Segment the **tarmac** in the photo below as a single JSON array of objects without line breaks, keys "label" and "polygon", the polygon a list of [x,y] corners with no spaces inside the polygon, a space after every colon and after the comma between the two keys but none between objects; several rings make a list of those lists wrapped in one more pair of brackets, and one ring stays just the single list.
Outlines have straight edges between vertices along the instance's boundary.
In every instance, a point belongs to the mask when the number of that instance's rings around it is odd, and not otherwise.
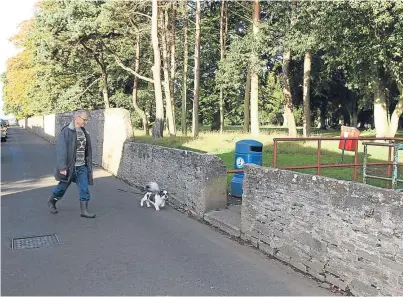
[{"label": "tarmac", "polygon": [[[193,295],[213,296],[224,295],[282,295],[286,296],[299,295],[334,295],[320,283],[308,277],[246,245],[240,244],[229,236],[170,207],[165,208],[158,212],[151,208],[140,207],[141,192],[99,168],[95,170],[95,184],[91,189],[90,211],[97,215],[95,219],[80,218],[77,186],[72,184],[63,200],[57,203],[59,213],[54,215],[49,212],[46,203],[56,182],[52,176],[55,162],[55,147],[39,137],[17,127],[10,127],[8,141],[1,144],[1,295],[51,295],[55,296],[76,295]],[[227,225],[227,233],[235,235],[239,232],[240,210],[238,205],[225,212],[227,222],[219,218],[224,212],[207,214],[206,220],[212,222],[220,221]]]}]

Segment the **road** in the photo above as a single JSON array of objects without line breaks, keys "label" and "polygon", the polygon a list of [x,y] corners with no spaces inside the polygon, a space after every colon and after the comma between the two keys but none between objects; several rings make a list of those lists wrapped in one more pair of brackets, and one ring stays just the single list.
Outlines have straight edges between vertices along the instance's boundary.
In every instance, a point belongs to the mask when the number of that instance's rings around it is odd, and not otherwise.
[{"label": "road", "polygon": [[[95,173],[95,185],[90,189],[92,198],[89,209],[98,215],[94,220],[79,217],[79,205],[76,186],[72,184],[63,200],[58,203],[59,214],[53,215],[47,210],[46,202],[56,182],[52,176],[55,159],[55,147],[44,140],[22,129],[14,127],[9,129],[10,136],[7,142],[1,144],[1,230],[1,258],[1,295],[233,295],[333,295],[329,291],[321,287],[319,283],[264,255],[250,247],[242,245],[211,228],[169,207],[158,212],[150,208],[140,208],[140,195],[133,188],[98,167]],[[31,249],[11,249],[11,239],[56,234],[61,244]]]}]

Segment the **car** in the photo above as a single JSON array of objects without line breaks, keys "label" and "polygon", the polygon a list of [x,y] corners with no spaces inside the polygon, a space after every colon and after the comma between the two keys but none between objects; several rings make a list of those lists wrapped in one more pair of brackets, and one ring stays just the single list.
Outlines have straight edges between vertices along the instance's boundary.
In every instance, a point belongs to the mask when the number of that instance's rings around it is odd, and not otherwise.
[{"label": "car", "polygon": [[6,142],[7,138],[7,128],[2,121],[0,125],[1,135],[1,142]]}]

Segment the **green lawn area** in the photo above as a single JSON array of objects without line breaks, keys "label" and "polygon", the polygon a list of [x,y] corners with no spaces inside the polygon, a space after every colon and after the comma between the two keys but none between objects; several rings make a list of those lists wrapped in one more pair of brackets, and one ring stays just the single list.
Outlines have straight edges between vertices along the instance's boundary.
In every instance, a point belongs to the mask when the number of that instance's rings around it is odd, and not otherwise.
[{"label": "green lawn area", "polygon": [[[215,154],[223,160],[229,170],[234,168],[235,143],[240,140],[251,139],[257,140],[263,143],[263,166],[273,166],[273,138],[278,138],[287,137],[286,130],[282,128],[274,127],[266,127],[261,129],[261,135],[258,137],[252,137],[248,134],[244,134],[241,127],[226,127],[225,133],[221,135],[217,132],[211,132],[203,127],[199,137],[195,138],[180,135],[173,137],[166,137],[162,139],[154,139],[150,136],[145,136],[142,131],[134,130],[135,141],[148,143],[162,146],[188,150]],[[277,167],[286,166],[313,165],[317,163],[317,141],[298,141],[294,142],[279,142],[277,154]],[[322,141],[321,148],[321,163],[353,163],[354,159],[354,152],[345,151],[344,162],[341,161],[341,151],[338,147],[339,141]],[[353,180],[353,167],[349,168],[325,168],[321,169],[321,175],[346,180]],[[388,148],[380,147],[368,147],[369,157],[368,162],[387,161],[388,155]],[[339,137],[341,131],[335,130],[320,130],[314,129],[312,137]],[[372,166],[367,169],[367,173],[373,175],[386,177],[387,166]],[[367,182],[374,186],[385,187],[387,182],[371,179]],[[360,133],[362,137],[375,137],[375,131],[365,131]],[[359,145],[359,162],[362,163],[364,158],[362,142]],[[300,169],[295,171],[312,174],[316,174],[316,169]],[[357,181],[362,183],[362,168],[357,169]],[[403,129],[395,137],[403,137]],[[403,173],[400,169],[399,178],[403,180]],[[228,183],[232,178],[232,174],[228,174]],[[403,188],[403,183],[399,183],[397,188]],[[403,156],[403,152],[401,152],[400,162],[402,162]]]}]

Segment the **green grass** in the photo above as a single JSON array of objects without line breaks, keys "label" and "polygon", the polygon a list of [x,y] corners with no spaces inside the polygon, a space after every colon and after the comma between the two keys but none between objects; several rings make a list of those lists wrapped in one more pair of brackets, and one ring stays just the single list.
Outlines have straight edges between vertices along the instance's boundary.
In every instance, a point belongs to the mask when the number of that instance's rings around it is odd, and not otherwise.
[{"label": "green grass", "polygon": [[[257,140],[263,143],[263,166],[273,167],[273,138],[278,138],[287,137],[286,130],[282,128],[274,127],[266,127],[262,129],[260,137],[252,137],[248,134],[242,133],[242,127],[227,127],[225,132],[222,136],[217,132],[209,132],[206,128],[202,128],[199,137],[195,138],[180,135],[172,137],[166,137],[162,139],[154,139],[150,136],[145,136],[140,130],[135,130],[135,141],[153,144],[168,147],[215,154],[223,160],[229,170],[234,168],[235,143],[240,140],[251,139]],[[317,164],[317,141],[297,141],[293,142],[279,142],[277,152],[277,167],[286,166],[312,165]],[[341,151],[338,147],[339,141],[322,141],[321,146],[321,164],[333,163],[354,163],[354,152],[345,151],[343,162],[341,160]],[[322,168],[320,175],[345,180],[353,180],[353,167],[348,168]],[[368,162],[387,161],[388,155],[388,149],[381,147],[368,147],[369,157]],[[321,131],[317,129],[313,131],[313,137],[339,137],[341,131],[333,130]],[[368,174],[386,177],[387,166],[372,166],[367,169]],[[367,183],[380,187],[385,187],[387,182],[371,179]],[[362,142],[359,145],[359,162],[362,163],[364,158]],[[316,174],[316,169],[299,169],[295,171],[311,174]],[[375,131],[366,131],[361,133],[361,137],[375,136]],[[362,169],[358,167],[357,174],[357,181],[362,183]],[[403,137],[403,130],[397,133],[396,137]],[[400,169],[399,179],[403,179],[403,173]],[[232,178],[232,174],[228,174],[228,184]],[[398,187],[403,189],[403,183],[399,183]]]}]

